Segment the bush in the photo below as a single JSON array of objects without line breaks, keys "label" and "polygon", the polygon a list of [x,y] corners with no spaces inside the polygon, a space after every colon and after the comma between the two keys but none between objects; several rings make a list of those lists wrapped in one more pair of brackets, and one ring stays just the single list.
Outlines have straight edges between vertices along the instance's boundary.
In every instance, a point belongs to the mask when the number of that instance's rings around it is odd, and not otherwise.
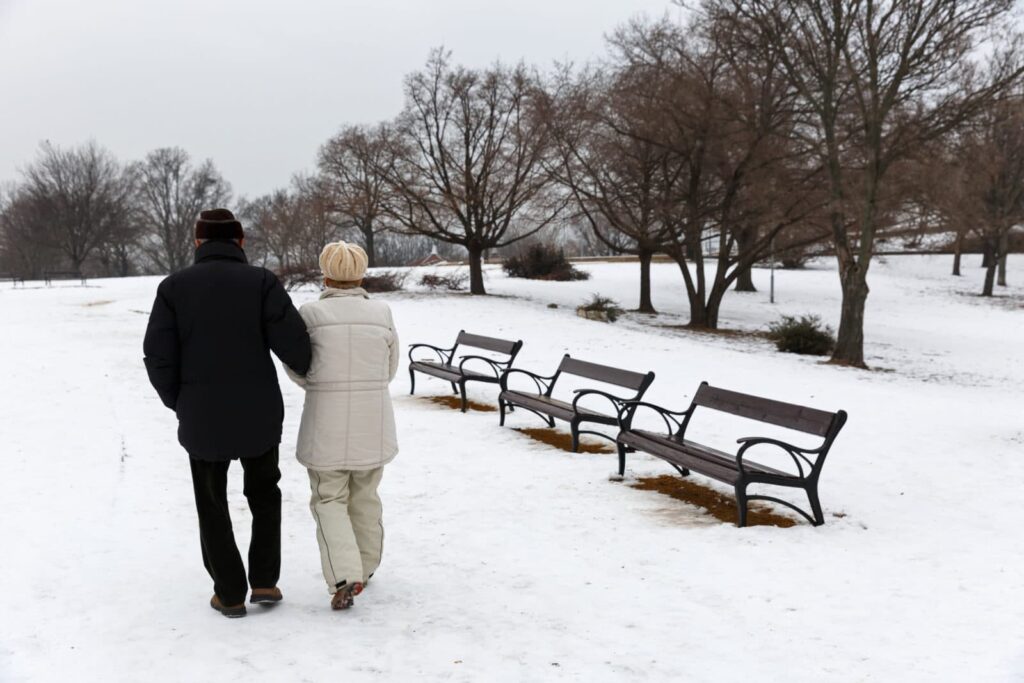
[{"label": "bush", "polygon": [[568,281],[589,279],[590,274],[575,268],[566,258],[562,250],[543,243],[536,243],[527,247],[525,251],[506,259],[503,264],[503,269],[509,277],[543,280]]},{"label": "bush", "polygon": [[835,343],[832,328],[823,325],[819,317],[815,315],[806,315],[798,318],[791,316],[782,316],[780,320],[769,325],[769,338],[774,341],[778,351],[808,355],[827,355],[833,350]]},{"label": "bush", "polygon": [[609,298],[600,296],[599,294],[593,294],[589,301],[577,307],[577,315],[594,320],[601,320],[609,322],[614,322],[623,314],[623,309],[613,300]]},{"label": "bush", "polygon": [[450,272],[446,275],[439,275],[435,273],[426,273],[419,279],[419,284],[431,290],[444,289],[451,291],[461,291],[468,279],[468,274],[463,271]]},{"label": "bush", "polygon": [[368,273],[363,278],[362,286],[367,292],[376,293],[399,291],[403,289],[408,273],[400,271],[390,270],[372,274]]}]

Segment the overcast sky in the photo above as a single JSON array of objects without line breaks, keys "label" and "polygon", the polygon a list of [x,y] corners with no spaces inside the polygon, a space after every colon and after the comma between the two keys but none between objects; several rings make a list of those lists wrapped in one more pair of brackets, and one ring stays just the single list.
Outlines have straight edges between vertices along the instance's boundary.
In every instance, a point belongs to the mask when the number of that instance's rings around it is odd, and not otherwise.
[{"label": "overcast sky", "polygon": [[548,65],[555,60],[585,61],[604,55],[603,35],[637,14],[680,16],[668,0],[334,0],[0,0],[0,181],[16,180],[19,170],[34,157],[41,140],[70,146],[94,139],[124,160],[136,159],[157,146],[182,146],[195,157],[212,158],[238,194],[253,196],[286,184],[294,172],[313,168],[317,147],[343,123],[371,122],[392,117],[402,105],[402,75],[421,67],[431,47],[444,44],[458,62],[479,67],[498,59]]}]

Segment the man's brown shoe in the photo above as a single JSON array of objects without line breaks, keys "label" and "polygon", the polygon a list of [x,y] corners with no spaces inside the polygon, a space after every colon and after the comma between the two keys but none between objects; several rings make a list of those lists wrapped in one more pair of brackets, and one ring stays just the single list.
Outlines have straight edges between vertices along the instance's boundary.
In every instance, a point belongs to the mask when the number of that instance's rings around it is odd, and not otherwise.
[{"label": "man's brown shoe", "polygon": [[246,616],[246,608],[244,604],[229,606],[224,605],[216,594],[210,599],[210,606],[226,617],[231,618],[238,618]]},{"label": "man's brown shoe", "polygon": [[253,588],[251,592],[250,603],[264,605],[272,605],[281,601],[283,596],[279,588],[274,587],[272,588]]}]

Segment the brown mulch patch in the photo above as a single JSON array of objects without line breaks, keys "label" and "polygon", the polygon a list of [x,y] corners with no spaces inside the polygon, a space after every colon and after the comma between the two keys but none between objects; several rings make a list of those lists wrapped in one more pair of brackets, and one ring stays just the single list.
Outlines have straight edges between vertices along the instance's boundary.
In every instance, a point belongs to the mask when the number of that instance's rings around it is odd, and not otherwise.
[{"label": "brown mulch patch", "polygon": [[[660,475],[662,476],[641,478],[629,486],[640,490],[655,491],[702,508],[718,520],[734,524],[738,522],[738,517],[735,499],[729,496],[684,478],[672,475]],[[797,523],[794,519],[774,513],[766,506],[755,501],[749,504],[747,516],[747,526],[773,526],[783,528],[794,527]]]},{"label": "brown mulch patch", "polygon": [[[428,401],[439,405],[457,410],[461,410],[461,400],[458,396],[450,395],[448,396],[434,396],[426,397]],[[483,412],[496,412],[498,407],[478,402],[471,399],[467,401],[467,410]]]},{"label": "brown mulch patch", "polygon": [[[572,439],[570,434],[549,428],[515,428],[515,430],[535,440],[567,452],[572,452]],[[613,453],[616,451],[608,445],[581,440],[579,447],[579,452],[584,453],[607,454]]]}]

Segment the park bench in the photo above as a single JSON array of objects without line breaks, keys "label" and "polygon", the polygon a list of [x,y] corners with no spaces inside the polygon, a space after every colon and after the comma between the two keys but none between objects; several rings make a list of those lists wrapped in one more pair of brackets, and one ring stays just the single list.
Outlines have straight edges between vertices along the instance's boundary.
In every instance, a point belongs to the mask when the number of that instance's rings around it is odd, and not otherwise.
[{"label": "park bench", "polygon": [[[411,382],[410,394],[414,394],[415,386],[415,371],[448,381],[461,397],[461,411],[466,412],[467,407],[466,384],[472,381],[498,384],[503,372],[509,368],[523,345],[522,340],[514,341],[468,333],[463,330],[459,334],[453,347],[445,349],[422,343],[411,345],[409,351],[409,370]],[[504,361],[473,354],[460,355],[456,360],[456,352],[460,346],[470,347],[508,356]],[[419,348],[425,348],[434,351],[438,355],[438,360],[414,360],[413,351]],[[475,364],[478,369],[481,363],[490,369],[488,374],[475,369],[467,368],[467,364]]]},{"label": "park bench", "polygon": [[76,271],[46,271],[43,274],[44,284],[49,287],[54,279],[80,279],[81,285],[86,286],[87,279],[85,275]]},{"label": "park bench", "polygon": [[11,281],[13,285],[16,289],[19,283],[24,286],[25,281],[24,277],[13,273],[0,273],[0,281]]},{"label": "park bench", "polygon": [[[827,454],[847,418],[845,410],[833,413],[713,387],[703,381],[686,412],[674,412],[653,404],[636,401],[628,403],[619,411],[620,431],[617,439],[620,477],[624,474],[626,451],[641,451],[665,460],[684,476],[695,471],[734,487],[740,527],[746,525],[747,503],[751,500],[767,500],[782,504],[794,510],[816,526],[823,524],[824,519],[818,495],[818,480]],[[746,437],[736,440],[740,445],[735,455],[686,439],[687,431],[697,407],[722,412],[820,437],[824,440],[817,448],[804,448],[775,438],[761,437]],[[804,489],[814,517],[787,501],[765,495],[748,495],[746,489],[752,483]],[[748,457],[748,450],[761,446],[771,446],[788,455],[795,465],[795,472],[786,472],[757,463]],[[650,409],[661,415],[667,429],[667,435],[632,427],[634,416],[640,407]]]},{"label": "park bench", "polygon": [[[579,360],[565,354],[554,375],[546,377],[520,368],[509,368],[502,376],[500,385],[502,390],[499,396],[499,424],[503,426],[505,421],[506,408],[520,407],[541,417],[550,427],[554,427],[554,420],[558,419],[569,422],[572,435],[572,448],[574,452],[578,451],[580,434],[589,434],[614,440],[611,436],[595,431],[579,430],[582,423],[595,423],[613,426],[617,425],[619,409],[626,403],[639,400],[653,381],[655,373],[649,372],[645,374]],[[552,396],[557,381],[561,375],[571,375],[631,390],[635,394],[625,397],[617,396],[599,389],[577,389],[571,402],[556,399]],[[536,393],[509,389],[508,378],[518,373],[526,375],[532,379],[537,389]],[[597,396],[609,401],[614,409],[612,415],[581,406],[581,400],[591,396]]]}]

